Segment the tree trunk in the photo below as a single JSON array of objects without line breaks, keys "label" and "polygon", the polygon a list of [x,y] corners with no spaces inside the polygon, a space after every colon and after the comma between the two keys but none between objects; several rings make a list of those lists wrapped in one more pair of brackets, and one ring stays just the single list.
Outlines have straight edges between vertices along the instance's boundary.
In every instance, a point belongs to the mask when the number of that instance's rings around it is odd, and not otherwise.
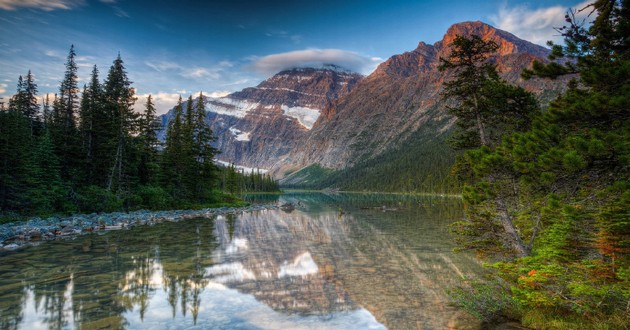
[{"label": "tree trunk", "polygon": [[477,96],[473,94],[473,100],[475,109],[476,123],[477,129],[479,133],[481,145],[483,146],[487,146],[488,144],[487,139],[486,141],[485,131],[481,114],[478,103]]},{"label": "tree trunk", "polygon": [[497,212],[504,230],[508,236],[508,238],[512,247],[517,253],[517,257],[524,257],[529,255],[529,251],[521,239],[512,221],[512,219],[508,212],[507,207],[504,200],[500,195],[496,199]]}]

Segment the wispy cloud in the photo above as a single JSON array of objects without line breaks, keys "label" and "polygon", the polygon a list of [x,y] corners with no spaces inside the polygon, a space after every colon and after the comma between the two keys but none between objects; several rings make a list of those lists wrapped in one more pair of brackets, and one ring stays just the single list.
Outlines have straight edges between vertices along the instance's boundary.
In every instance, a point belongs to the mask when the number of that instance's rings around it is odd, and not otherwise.
[{"label": "wispy cloud", "polygon": [[301,35],[295,34],[291,34],[287,31],[281,30],[272,30],[274,31],[269,31],[265,33],[265,36],[275,38],[289,39],[292,43],[297,44],[301,43],[301,42],[303,38]]},{"label": "wispy cloud", "polygon": [[217,66],[213,68],[208,68],[195,66],[191,67],[187,67],[174,62],[165,61],[153,62],[146,61],[144,64],[156,71],[161,72],[176,71],[178,75],[185,78],[198,79],[206,78],[211,79],[217,79],[221,77],[221,72],[224,68],[228,68],[232,66],[231,62],[225,61],[219,62]]},{"label": "wispy cloud", "polygon": [[153,62],[148,62],[148,61],[144,64],[156,71],[160,72],[167,71],[173,69],[181,69],[182,67],[178,64],[174,62],[164,61],[160,61],[155,63]]},{"label": "wispy cloud", "polygon": [[116,16],[123,18],[129,18],[130,16],[129,14],[118,6],[112,6],[112,10],[113,9]]},{"label": "wispy cloud", "polygon": [[206,68],[198,67],[192,67],[194,68],[184,69],[181,73],[181,75],[186,78],[205,78],[216,79],[220,78],[221,75],[215,70],[211,70]]},{"label": "wispy cloud", "polygon": [[329,64],[333,64],[354,71],[365,74],[370,74],[383,59],[376,57],[368,57],[354,52],[337,49],[308,49],[270,55],[262,57],[251,57],[252,63],[248,66],[255,71],[267,75],[271,75],[283,70],[299,67],[318,67]]},{"label": "wispy cloud", "polygon": [[8,85],[4,83],[0,83],[0,95],[4,95],[7,91],[7,89]]},{"label": "wispy cloud", "polygon": [[16,10],[20,8],[33,8],[42,10],[47,11],[51,11],[60,9],[65,10],[69,10],[84,4],[84,0],[0,0],[0,9],[7,10]]},{"label": "wispy cloud", "polygon": [[[547,41],[551,40],[557,43],[561,42],[562,38],[554,28],[560,27],[566,24],[564,17],[567,12],[571,9],[581,9],[587,6],[593,0],[587,0],[569,7],[559,6],[555,6],[533,9],[525,5],[521,5],[509,7],[505,4],[500,7],[497,14],[491,16],[490,20],[497,28],[511,32],[519,37],[534,43],[545,45]],[[587,13],[580,13],[578,18],[583,19]]]}]

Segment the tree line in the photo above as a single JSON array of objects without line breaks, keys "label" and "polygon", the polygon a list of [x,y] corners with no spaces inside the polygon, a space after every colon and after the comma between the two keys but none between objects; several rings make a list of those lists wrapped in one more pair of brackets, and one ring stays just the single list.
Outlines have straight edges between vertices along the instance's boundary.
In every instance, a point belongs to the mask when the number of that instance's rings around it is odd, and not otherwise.
[{"label": "tree line", "polygon": [[[553,44],[549,63],[534,62],[533,68],[522,73],[526,79],[536,76],[550,79],[569,74],[574,76],[566,92],[550,103],[548,110],[540,111],[529,94],[498,79],[495,66],[488,58],[498,45],[477,37],[467,38],[459,36],[454,41],[454,50],[448,58],[442,59],[441,69],[453,72],[455,78],[446,85],[444,96],[457,104],[450,111],[458,119],[452,145],[465,151],[452,169],[463,183],[466,218],[452,226],[461,247],[473,250],[493,262],[489,265],[496,270],[499,288],[481,284],[458,291],[459,304],[488,321],[502,316],[516,318],[535,328],[606,328],[627,328],[630,309],[630,113],[630,2],[624,1],[598,0],[584,8],[594,20],[588,29],[575,19],[575,12],[568,12],[565,18],[568,25],[557,29],[565,38],[565,46]],[[503,289],[508,295],[496,294]]]},{"label": "tree line", "polygon": [[[146,208],[152,209],[179,208],[234,200],[221,191],[224,185],[220,183],[222,170],[215,165],[214,159],[219,151],[211,145],[215,138],[206,119],[202,92],[193,103],[193,96],[189,97],[186,109],[182,109],[181,97],[175,109],[174,119],[169,122],[165,141],[161,142],[156,134],[162,129],[151,95],[147,98],[143,112],[136,112],[133,107],[137,99],[120,54],[113,62],[105,79],[101,81],[98,68],[94,65],[89,82],[80,90],[78,83],[76,53],[72,45],[65,64],[65,73],[57,94],[43,97],[40,105],[38,101],[38,87],[31,72],[18,78],[17,91],[0,113],[0,213],[39,214],[110,211]],[[250,175],[240,174],[251,180]]]},{"label": "tree line", "polygon": [[237,169],[234,164],[230,164],[227,166],[222,168],[220,172],[220,177],[219,184],[222,191],[225,191],[231,194],[240,194],[250,192],[280,192],[280,187],[278,181],[274,180],[272,176],[266,173],[262,173],[257,168],[256,170],[252,169],[249,173],[242,169]]}]

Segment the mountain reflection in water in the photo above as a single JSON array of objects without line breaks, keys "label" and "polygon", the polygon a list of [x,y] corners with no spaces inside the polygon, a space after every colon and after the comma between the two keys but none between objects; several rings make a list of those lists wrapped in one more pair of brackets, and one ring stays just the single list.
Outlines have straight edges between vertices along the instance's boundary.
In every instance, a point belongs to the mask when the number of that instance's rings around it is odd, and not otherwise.
[{"label": "mountain reflection in water", "polygon": [[453,254],[447,225],[461,215],[461,205],[458,199],[405,197],[386,195],[358,195],[291,194],[280,197],[279,203],[292,203],[295,207],[289,211],[269,210],[168,223],[48,243],[0,255],[0,329],[71,328],[125,328],[334,329],[411,329],[477,328],[478,324],[468,315],[448,305],[446,290],[467,278],[473,278],[484,271],[469,254]]}]

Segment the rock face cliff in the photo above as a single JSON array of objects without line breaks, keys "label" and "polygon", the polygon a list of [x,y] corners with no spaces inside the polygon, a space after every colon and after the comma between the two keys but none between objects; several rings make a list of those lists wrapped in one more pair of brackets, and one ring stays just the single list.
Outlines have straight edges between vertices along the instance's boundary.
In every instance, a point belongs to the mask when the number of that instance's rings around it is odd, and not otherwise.
[{"label": "rock face cliff", "polygon": [[[319,69],[309,68],[298,68],[281,72],[253,87],[218,98],[205,97],[204,101],[207,112],[207,120],[210,124],[217,139],[216,146],[221,152],[216,158],[220,161],[246,167],[267,169],[278,165],[290,151],[296,149],[307,136],[323,110],[335,100],[348,94],[364,76],[330,65]],[[165,128],[172,115],[172,110],[162,118]]]},{"label": "rock face cliff", "polygon": [[[358,190],[366,189],[432,191],[449,179],[448,172],[455,154],[444,142],[455,121],[447,112],[447,107],[440,94],[445,82],[452,78],[451,74],[439,71],[440,58],[450,55],[452,41],[459,35],[468,36],[476,35],[495,42],[500,48],[488,59],[494,62],[503,79],[533,92],[538,98],[543,106],[566,88],[566,80],[524,80],[519,76],[523,69],[530,67],[534,60],[545,61],[550,50],[520,39],[513,35],[481,22],[465,22],[452,25],[441,40],[432,45],[422,42],[412,51],[393,56],[383,63],[368,77],[346,71],[333,65],[319,69],[305,68],[283,71],[253,87],[219,98],[205,98],[207,117],[217,138],[216,146],[222,151],[217,160],[242,166],[268,169],[286,185],[308,186],[312,188],[335,187]],[[397,180],[390,180],[391,187],[384,187],[382,182],[373,178],[390,176],[395,172]],[[165,126],[169,117],[168,113],[163,119]]]},{"label": "rock face cliff", "polygon": [[416,136],[423,135],[429,139],[438,137],[448,132],[455,121],[446,113],[446,107],[440,96],[445,81],[449,79],[448,73],[438,71],[439,57],[447,57],[450,52],[450,46],[457,35],[469,36],[477,35],[486,40],[493,40],[500,48],[490,59],[496,63],[502,78],[535,93],[543,101],[548,101],[564,89],[564,83],[534,79],[527,81],[520,78],[520,72],[531,65],[534,60],[544,61],[549,52],[546,48],[522,40],[507,32],[499,30],[481,22],[464,22],[451,26],[442,40],[432,45],[421,42],[415,50],[391,57],[380,65],[373,73],[364,79],[347,95],[327,106],[300,147],[292,149],[288,156],[275,169],[278,176],[314,164],[337,170],[348,168],[377,156]]}]

